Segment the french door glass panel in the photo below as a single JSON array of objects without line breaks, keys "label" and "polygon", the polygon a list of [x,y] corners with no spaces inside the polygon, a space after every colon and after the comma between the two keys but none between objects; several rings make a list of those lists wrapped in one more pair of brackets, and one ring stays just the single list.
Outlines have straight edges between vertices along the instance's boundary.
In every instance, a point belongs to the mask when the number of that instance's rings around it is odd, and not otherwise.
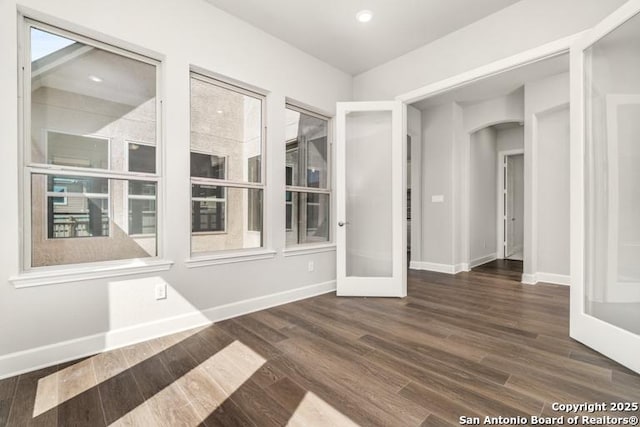
[{"label": "french door glass panel", "polygon": [[640,335],[640,138],[640,50],[640,15],[636,15],[616,29],[594,43],[584,51],[585,113],[585,148],[586,152],[585,177],[585,238],[586,247],[584,307],[585,313],[630,332]]},{"label": "french door glass panel", "polygon": [[392,251],[392,212],[391,208],[392,192],[392,164],[390,160],[392,155],[391,147],[392,137],[392,111],[363,111],[349,113],[346,117],[346,167],[345,171],[346,197],[346,275],[358,277],[391,277],[393,272]]}]

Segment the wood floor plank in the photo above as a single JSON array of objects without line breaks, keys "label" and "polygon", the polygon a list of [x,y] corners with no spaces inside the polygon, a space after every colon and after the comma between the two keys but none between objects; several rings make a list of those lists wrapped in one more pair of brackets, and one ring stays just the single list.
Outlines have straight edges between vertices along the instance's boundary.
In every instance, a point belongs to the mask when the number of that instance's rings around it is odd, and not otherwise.
[{"label": "wood floor plank", "polygon": [[[365,393],[363,397],[368,400],[373,398],[372,403],[391,413],[396,413],[408,423],[415,425],[420,423],[429,413],[418,405],[413,405],[398,396],[396,388],[392,388],[380,378],[377,377],[374,370],[358,367],[359,359],[351,363],[345,359],[331,356],[328,352],[324,352],[316,345],[309,341],[297,340],[288,340],[280,344],[282,348],[286,348],[285,354],[290,358],[302,364],[314,361],[318,374],[324,376],[331,376],[345,388],[356,394],[362,390],[376,390],[375,397]],[[389,373],[384,373],[386,377]]]},{"label": "wood floor plank", "polygon": [[460,424],[456,422],[457,423],[450,423],[437,416],[438,415],[430,414],[426,419],[421,425],[421,427],[446,427],[459,426]]},{"label": "wood floor plank", "polygon": [[8,422],[9,414],[14,397],[16,392],[18,376],[0,380],[0,426],[5,426]]},{"label": "wood floor plank", "polygon": [[235,319],[238,323],[262,338],[268,342],[274,344],[286,339],[287,339],[287,336],[256,319],[255,319],[250,315],[246,316],[241,316]]},{"label": "wood floor plank", "polygon": [[411,382],[404,388],[400,391],[400,395],[418,404],[428,404],[430,410],[446,421],[452,423],[456,422],[462,414],[470,416],[480,416],[480,414],[472,410],[462,401],[458,401],[450,399],[436,392],[430,390],[415,383]]},{"label": "wood floor plank", "polygon": [[223,403],[210,413],[202,423],[202,425],[209,427],[246,427],[257,426],[240,408],[232,399],[226,399]]},{"label": "wood floor plank", "polygon": [[479,379],[460,376],[453,380],[448,375],[441,372],[424,369],[394,357],[390,357],[377,351],[367,355],[367,358],[382,366],[393,367],[413,381],[438,393],[454,400],[463,400],[478,411],[488,411],[492,408],[497,412],[505,414],[514,413],[519,415],[526,414],[538,414],[542,408],[544,401],[537,400],[521,393],[515,392],[497,384]]},{"label": "wood floor plank", "polygon": [[301,385],[307,390],[316,394],[337,410],[358,424],[363,425],[386,425],[395,426],[410,425],[406,417],[399,413],[389,412],[388,408],[381,407],[375,400],[376,393],[372,392],[368,394],[361,391],[354,391],[353,385],[339,380],[332,374],[328,375],[326,370],[321,368],[318,363],[303,356],[299,358],[288,356],[283,356],[274,361],[278,367],[297,383]]},{"label": "wood floor plank", "polygon": [[95,356],[93,363],[104,412],[105,420],[108,425],[122,425],[143,426],[152,419],[152,415],[139,388],[132,374],[122,351],[118,349]]},{"label": "wood floor plank", "polygon": [[361,338],[362,341],[379,350],[404,359],[419,366],[431,369],[442,370],[453,373],[459,376],[473,375],[499,384],[504,384],[509,377],[509,374],[496,369],[483,366],[479,363],[460,358],[456,358],[449,356],[443,360],[438,359],[417,351],[409,349],[390,341],[385,340],[374,336],[368,335]]},{"label": "wood floor plank", "polygon": [[76,362],[57,372],[58,387],[57,391],[58,397],[58,416],[59,424],[69,423],[69,425],[85,426],[89,426],[93,425],[98,426],[106,424],[103,411],[101,399],[97,385],[97,381],[93,365],[93,357]]},{"label": "wood floor plank", "polygon": [[347,348],[357,354],[365,354],[370,351],[370,348],[362,344],[358,341],[351,340],[331,331],[323,325],[320,325],[304,319],[304,318],[288,311],[283,308],[281,309],[272,309],[271,312],[276,315],[286,320],[294,325],[311,333],[317,336],[321,339],[327,340],[345,348]]},{"label": "wood floor plank", "polygon": [[153,422],[159,426],[186,425],[196,425],[202,422],[189,401],[178,385],[174,384],[175,378],[163,363],[158,354],[149,343],[142,343],[122,349],[130,370],[153,416]]},{"label": "wood floor plank", "polygon": [[575,360],[546,352],[517,343],[512,343],[505,340],[495,339],[488,337],[476,336],[469,334],[459,337],[451,337],[450,339],[463,341],[492,353],[483,359],[483,363],[494,367],[501,366],[511,372],[516,372],[521,367],[528,368],[532,366],[544,372],[557,370],[565,377],[588,385],[598,382],[611,380],[611,370],[598,366],[594,366]]},{"label": "wood floor plank", "polygon": [[227,320],[215,325],[221,329],[236,340],[251,348],[256,352],[266,359],[274,358],[280,355],[280,351],[270,343],[241,325],[234,320]]},{"label": "wood floor plank", "polygon": [[250,379],[246,381],[231,394],[231,398],[256,425],[263,426],[281,426],[286,425],[291,415],[291,413],[282,407],[273,396],[267,393],[253,381]]},{"label": "wood floor plank", "polygon": [[[58,426],[58,408],[56,404],[50,409],[44,411],[34,413],[34,409],[38,403],[38,400],[43,398],[47,400],[48,396],[42,397],[42,389],[38,389],[38,384],[41,379],[54,378],[54,381],[57,385],[57,367],[53,366],[28,373],[20,375],[17,380],[15,396],[9,415],[8,426]],[[57,393],[53,398],[57,401]]]},{"label": "wood floor plank", "polygon": [[405,376],[400,374],[394,370],[381,367],[372,363],[367,359],[338,346],[328,341],[319,343],[312,338],[305,330],[300,335],[296,335],[296,338],[290,340],[279,345],[285,354],[303,349],[313,355],[316,359],[320,358],[325,362],[335,368],[336,376],[340,375],[339,372],[347,372],[350,377],[356,376],[362,378],[379,381],[380,385],[384,385],[386,389],[396,392],[403,388],[409,381]]},{"label": "wood floor plank", "polygon": [[307,391],[288,377],[284,377],[267,388],[267,391],[274,396],[274,397],[282,407],[290,413],[294,413],[300,403],[304,398]]}]

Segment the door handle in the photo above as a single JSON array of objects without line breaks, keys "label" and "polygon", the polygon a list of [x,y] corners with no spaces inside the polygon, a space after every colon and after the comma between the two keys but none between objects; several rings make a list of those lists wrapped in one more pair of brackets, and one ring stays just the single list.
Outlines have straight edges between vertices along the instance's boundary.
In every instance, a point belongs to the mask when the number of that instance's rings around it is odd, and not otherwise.
[{"label": "door handle", "polygon": [[349,222],[347,222],[339,221],[338,224],[338,226],[342,227],[347,224],[349,224]]}]

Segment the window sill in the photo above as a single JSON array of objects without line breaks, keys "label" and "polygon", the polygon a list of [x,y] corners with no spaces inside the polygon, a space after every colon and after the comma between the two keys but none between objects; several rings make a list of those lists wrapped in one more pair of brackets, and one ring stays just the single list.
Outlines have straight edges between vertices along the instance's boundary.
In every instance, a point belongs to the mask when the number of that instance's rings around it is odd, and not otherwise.
[{"label": "window sill", "polygon": [[242,251],[229,252],[218,254],[212,254],[193,257],[185,261],[186,266],[189,268],[196,268],[216,265],[267,259],[273,259],[276,255],[276,251],[263,249],[258,250]]},{"label": "window sill", "polygon": [[295,246],[288,248],[284,249],[283,253],[285,257],[297,256],[304,255],[327,252],[332,252],[336,250],[336,246],[335,243],[325,243],[321,244],[315,244]]},{"label": "window sill", "polygon": [[163,271],[168,271],[173,264],[173,261],[165,260],[135,260],[131,261],[113,263],[108,265],[75,267],[60,269],[47,269],[30,272],[25,272],[9,278],[9,281],[13,284],[15,288],[24,288],[74,282],[96,279],[148,273]]}]

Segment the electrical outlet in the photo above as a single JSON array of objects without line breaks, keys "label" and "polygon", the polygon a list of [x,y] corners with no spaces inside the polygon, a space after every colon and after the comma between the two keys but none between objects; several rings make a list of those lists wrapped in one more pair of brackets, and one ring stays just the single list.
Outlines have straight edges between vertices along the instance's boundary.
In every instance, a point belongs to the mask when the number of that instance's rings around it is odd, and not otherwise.
[{"label": "electrical outlet", "polygon": [[309,261],[308,264],[308,270],[309,272],[313,272],[314,270],[314,261]]},{"label": "electrical outlet", "polygon": [[158,300],[162,300],[167,298],[167,284],[163,282],[164,283],[157,283],[155,286],[155,299]]}]

